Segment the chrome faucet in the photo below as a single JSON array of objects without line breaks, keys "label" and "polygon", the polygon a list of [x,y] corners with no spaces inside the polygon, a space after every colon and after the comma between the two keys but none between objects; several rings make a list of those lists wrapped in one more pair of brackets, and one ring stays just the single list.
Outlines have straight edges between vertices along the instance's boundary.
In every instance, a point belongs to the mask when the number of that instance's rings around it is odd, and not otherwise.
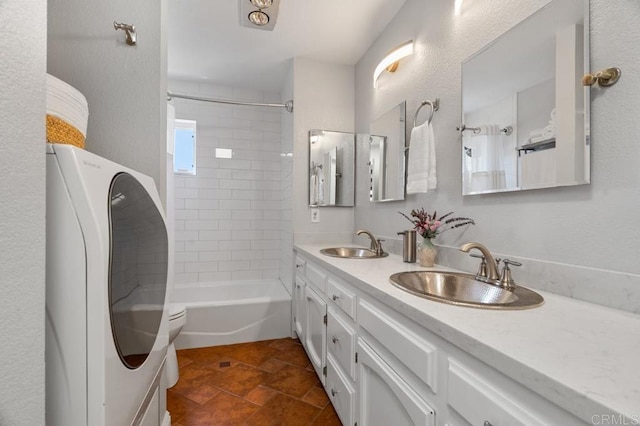
[{"label": "chrome faucet", "polygon": [[376,238],[370,231],[362,229],[361,229],[357,231],[356,230],[355,235],[367,234],[371,241],[370,246],[370,250],[375,252],[377,256],[382,256],[384,253],[382,246],[382,239],[376,239]]},{"label": "chrome faucet", "polygon": [[492,284],[500,284],[500,277],[498,273],[498,267],[497,262],[492,255],[487,247],[479,243],[475,242],[470,242],[462,245],[459,249],[467,254],[471,249],[478,249],[482,254],[486,260],[486,276],[482,277],[480,272],[476,278],[488,282]]}]

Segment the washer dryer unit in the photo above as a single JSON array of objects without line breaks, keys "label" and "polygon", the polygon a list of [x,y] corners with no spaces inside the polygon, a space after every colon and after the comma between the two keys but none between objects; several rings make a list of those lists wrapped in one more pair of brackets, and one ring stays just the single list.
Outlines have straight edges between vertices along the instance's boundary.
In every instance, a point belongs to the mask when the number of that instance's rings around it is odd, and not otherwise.
[{"label": "washer dryer unit", "polygon": [[46,158],[47,174],[46,348],[46,425],[51,426],[85,425],[94,426],[158,425],[164,414],[164,393],[160,388],[160,377],[168,343],[168,310],[167,306],[168,244],[165,222],[158,194],[151,178],[87,152],[68,145],[48,145]]}]

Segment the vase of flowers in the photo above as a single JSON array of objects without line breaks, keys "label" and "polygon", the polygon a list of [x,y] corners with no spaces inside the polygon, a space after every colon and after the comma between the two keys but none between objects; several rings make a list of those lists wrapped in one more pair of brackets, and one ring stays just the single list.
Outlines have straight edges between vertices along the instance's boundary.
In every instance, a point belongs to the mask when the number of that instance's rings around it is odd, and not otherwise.
[{"label": "vase of flowers", "polygon": [[462,217],[453,217],[453,211],[439,217],[436,210],[433,214],[428,213],[422,208],[419,210],[412,210],[409,216],[401,212],[398,212],[413,224],[417,233],[422,236],[423,240],[417,247],[417,256],[420,266],[426,267],[430,267],[434,266],[437,253],[437,249],[433,242],[437,235],[450,230],[464,226],[476,224],[473,219]]}]

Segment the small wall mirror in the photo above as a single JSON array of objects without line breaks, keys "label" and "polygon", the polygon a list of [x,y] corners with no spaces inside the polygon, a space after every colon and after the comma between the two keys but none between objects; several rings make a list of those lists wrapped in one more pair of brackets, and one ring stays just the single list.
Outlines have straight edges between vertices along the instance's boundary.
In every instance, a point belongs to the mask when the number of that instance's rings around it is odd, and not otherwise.
[{"label": "small wall mirror", "polygon": [[355,196],[354,184],[355,168],[355,137],[354,133],[348,133],[319,130],[310,130],[309,135],[310,148],[309,153],[309,205],[315,207],[338,206],[353,207]]},{"label": "small wall mirror", "polygon": [[590,182],[589,112],[590,90],[581,85],[581,78],[589,69],[589,2],[582,0],[554,0],[462,63],[462,149],[463,195],[479,194],[585,184]]},{"label": "small wall mirror", "polygon": [[405,196],[405,157],[406,153],[405,140],[406,102],[404,101],[376,119],[370,126],[369,145],[369,170],[370,184],[370,202],[380,202],[404,200]]}]

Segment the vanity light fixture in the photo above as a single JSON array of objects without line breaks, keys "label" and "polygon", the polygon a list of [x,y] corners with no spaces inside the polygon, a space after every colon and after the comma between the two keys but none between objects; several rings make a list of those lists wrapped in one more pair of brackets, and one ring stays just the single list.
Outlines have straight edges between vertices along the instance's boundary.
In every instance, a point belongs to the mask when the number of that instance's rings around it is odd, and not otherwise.
[{"label": "vanity light fixture", "polygon": [[377,81],[381,74],[386,70],[390,72],[394,72],[397,70],[400,60],[405,57],[413,54],[413,39],[400,45],[383,58],[377,66],[373,75],[373,87],[377,89]]},{"label": "vanity light fixture", "polygon": [[455,1],[454,6],[454,13],[456,16],[460,16],[462,11],[462,5],[464,1],[465,0],[453,0]]}]

